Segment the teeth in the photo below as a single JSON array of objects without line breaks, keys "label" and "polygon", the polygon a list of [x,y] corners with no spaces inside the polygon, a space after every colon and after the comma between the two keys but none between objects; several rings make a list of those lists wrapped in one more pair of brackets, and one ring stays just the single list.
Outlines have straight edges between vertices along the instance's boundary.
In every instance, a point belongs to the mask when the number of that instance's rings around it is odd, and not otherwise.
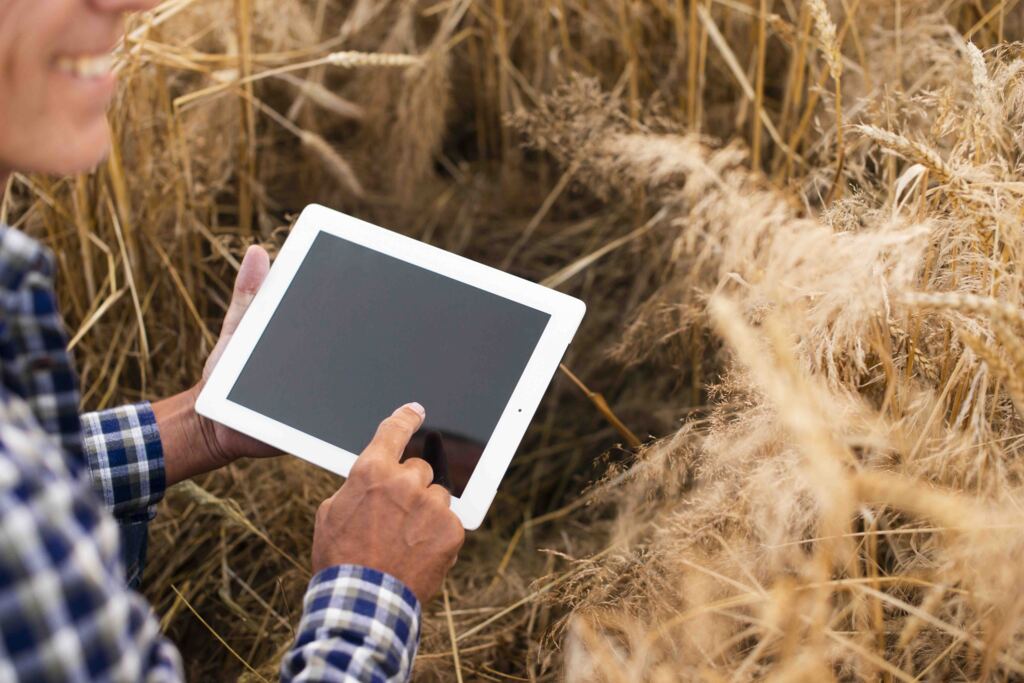
[{"label": "teeth", "polygon": [[80,78],[99,78],[111,73],[113,66],[113,58],[110,54],[101,56],[72,58],[68,57],[62,57],[57,62],[57,67],[64,72]]}]

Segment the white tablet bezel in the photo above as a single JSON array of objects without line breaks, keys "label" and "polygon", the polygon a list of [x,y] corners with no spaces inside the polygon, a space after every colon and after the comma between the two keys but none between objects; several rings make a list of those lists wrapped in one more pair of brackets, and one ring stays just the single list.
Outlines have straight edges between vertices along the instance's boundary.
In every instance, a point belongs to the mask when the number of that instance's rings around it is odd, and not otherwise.
[{"label": "white tablet bezel", "polygon": [[467,530],[479,527],[522,438],[584,314],[586,305],[580,300],[438,248],[319,205],[311,205],[303,211],[279,253],[265,281],[238,326],[197,401],[196,412],[342,476],[347,476],[357,455],[231,401],[227,397],[318,233],[322,231],[549,314],[550,318],[528,362],[461,497],[452,497],[452,508]]}]

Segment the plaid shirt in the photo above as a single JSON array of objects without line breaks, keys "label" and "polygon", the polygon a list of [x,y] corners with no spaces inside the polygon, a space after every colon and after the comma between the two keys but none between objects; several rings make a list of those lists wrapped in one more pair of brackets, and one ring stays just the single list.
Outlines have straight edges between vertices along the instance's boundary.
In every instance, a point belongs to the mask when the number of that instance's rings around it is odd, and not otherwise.
[{"label": "plaid shirt", "polygon": [[[163,451],[155,419],[148,402],[80,416],[78,385],[52,288],[53,268],[50,252],[26,236],[0,225],[0,681],[183,681],[180,654],[161,634],[158,623],[145,599],[129,588],[145,551],[145,528],[165,490]],[[420,607],[412,592],[393,577],[365,568],[348,565],[325,569],[311,580],[296,641],[281,665],[283,681],[403,681],[409,677],[418,639]],[[126,529],[141,530],[142,545],[121,542]]]}]

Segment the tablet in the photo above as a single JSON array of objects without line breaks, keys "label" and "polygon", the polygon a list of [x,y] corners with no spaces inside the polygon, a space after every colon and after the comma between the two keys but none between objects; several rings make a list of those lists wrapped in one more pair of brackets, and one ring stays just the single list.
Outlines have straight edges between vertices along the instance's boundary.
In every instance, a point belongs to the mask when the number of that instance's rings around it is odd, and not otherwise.
[{"label": "tablet", "polygon": [[478,528],[553,375],[584,314],[585,305],[577,299],[322,206],[305,208],[196,402],[198,413],[345,477],[382,420],[403,404],[416,400],[426,408],[426,421],[406,451],[406,457],[423,457],[434,464],[436,477],[452,491],[452,508],[467,529]]}]

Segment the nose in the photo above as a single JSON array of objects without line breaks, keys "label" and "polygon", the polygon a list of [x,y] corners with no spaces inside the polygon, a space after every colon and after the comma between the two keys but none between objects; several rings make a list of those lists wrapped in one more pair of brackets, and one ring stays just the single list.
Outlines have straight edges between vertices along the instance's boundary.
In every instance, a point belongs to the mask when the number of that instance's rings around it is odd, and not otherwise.
[{"label": "nose", "polygon": [[143,11],[151,9],[155,7],[159,4],[160,0],[90,0],[91,4],[98,10],[108,12],[120,12]]}]

